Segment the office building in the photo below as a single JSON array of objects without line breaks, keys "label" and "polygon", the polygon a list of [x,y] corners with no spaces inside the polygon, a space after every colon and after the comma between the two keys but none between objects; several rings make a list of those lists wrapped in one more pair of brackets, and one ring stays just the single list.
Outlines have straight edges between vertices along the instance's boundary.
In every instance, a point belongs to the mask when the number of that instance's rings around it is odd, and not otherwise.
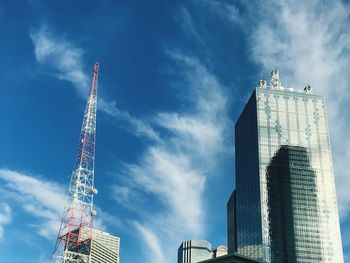
[{"label": "office building", "polygon": [[178,263],[196,263],[207,259],[211,259],[212,257],[212,249],[211,245],[208,241],[204,240],[187,240],[183,242],[182,243],[178,250]]},{"label": "office building", "polygon": [[78,252],[83,255],[90,255],[90,261],[88,262],[95,263],[120,263],[119,249],[120,245],[120,240],[118,237],[110,235],[109,233],[94,229],[88,228],[80,228],[73,231],[78,233],[80,229],[79,239],[84,240],[90,240],[91,236],[91,242],[86,242],[73,250],[73,252]]},{"label": "office building", "polygon": [[266,262],[343,262],[339,222],[332,162],[326,106],[324,97],[311,93],[311,88],[308,84],[302,92],[283,87],[280,82],[278,71],[274,69],[269,87],[265,81],[260,81],[243,110],[235,126],[235,142],[236,188],[228,203],[228,235],[229,253],[236,252],[240,254]]}]

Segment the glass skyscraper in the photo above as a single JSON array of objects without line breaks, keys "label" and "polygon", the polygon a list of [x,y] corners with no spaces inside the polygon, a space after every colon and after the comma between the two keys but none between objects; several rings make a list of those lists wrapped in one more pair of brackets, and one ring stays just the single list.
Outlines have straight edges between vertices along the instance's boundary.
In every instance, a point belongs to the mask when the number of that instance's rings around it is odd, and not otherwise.
[{"label": "glass skyscraper", "polygon": [[229,253],[235,252],[267,262],[343,262],[342,249],[330,144],[326,106],[324,97],[317,95],[311,94],[311,88],[308,84],[303,91],[296,91],[282,86],[279,80],[278,70],[273,70],[271,84],[267,86],[265,81],[260,81],[246,105],[235,126],[236,189],[228,204],[228,229],[235,229],[228,233]]}]

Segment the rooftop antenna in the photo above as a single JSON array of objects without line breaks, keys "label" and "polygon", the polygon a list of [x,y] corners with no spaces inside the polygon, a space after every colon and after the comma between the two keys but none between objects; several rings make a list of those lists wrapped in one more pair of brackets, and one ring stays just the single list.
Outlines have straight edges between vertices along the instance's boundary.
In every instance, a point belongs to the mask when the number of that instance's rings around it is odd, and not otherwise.
[{"label": "rooftop antenna", "polygon": [[304,92],[308,94],[310,94],[312,90],[312,88],[310,84],[307,84],[304,88]]},{"label": "rooftop antenna", "polygon": [[279,79],[279,71],[277,69],[273,69],[271,73],[271,82],[270,82],[272,87],[276,89],[280,89],[281,87],[281,83]]},{"label": "rooftop antenna", "polygon": [[258,86],[260,88],[266,88],[266,80],[262,80],[264,79],[260,80],[259,79]]}]

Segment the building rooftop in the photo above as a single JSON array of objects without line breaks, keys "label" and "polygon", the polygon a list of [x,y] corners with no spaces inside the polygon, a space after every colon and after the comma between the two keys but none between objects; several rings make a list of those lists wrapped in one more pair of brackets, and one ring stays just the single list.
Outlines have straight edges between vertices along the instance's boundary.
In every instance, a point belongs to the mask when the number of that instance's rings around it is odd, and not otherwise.
[{"label": "building rooftop", "polygon": [[199,262],[200,263],[260,263],[263,261],[261,261],[247,257],[236,254],[229,254],[231,255],[227,255]]}]

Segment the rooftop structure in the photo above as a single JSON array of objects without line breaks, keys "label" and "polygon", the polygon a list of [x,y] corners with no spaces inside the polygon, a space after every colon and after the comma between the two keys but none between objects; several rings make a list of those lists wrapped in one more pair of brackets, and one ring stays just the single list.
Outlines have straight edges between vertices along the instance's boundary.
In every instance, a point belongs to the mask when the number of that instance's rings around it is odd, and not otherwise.
[{"label": "rooftop structure", "polygon": [[215,258],[227,255],[228,254],[228,250],[226,246],[221,245],[217,247],[218,248],[213,249],[212,254],[212,258]]},{"label": "rooftop structure", "polygon": [[178,249],[178,263],[193,263],[200,262],[200,261],[212,258],[212,249],[211,245],[208,241],[204,240],[187,240],[183,242],[182,243]]}]

